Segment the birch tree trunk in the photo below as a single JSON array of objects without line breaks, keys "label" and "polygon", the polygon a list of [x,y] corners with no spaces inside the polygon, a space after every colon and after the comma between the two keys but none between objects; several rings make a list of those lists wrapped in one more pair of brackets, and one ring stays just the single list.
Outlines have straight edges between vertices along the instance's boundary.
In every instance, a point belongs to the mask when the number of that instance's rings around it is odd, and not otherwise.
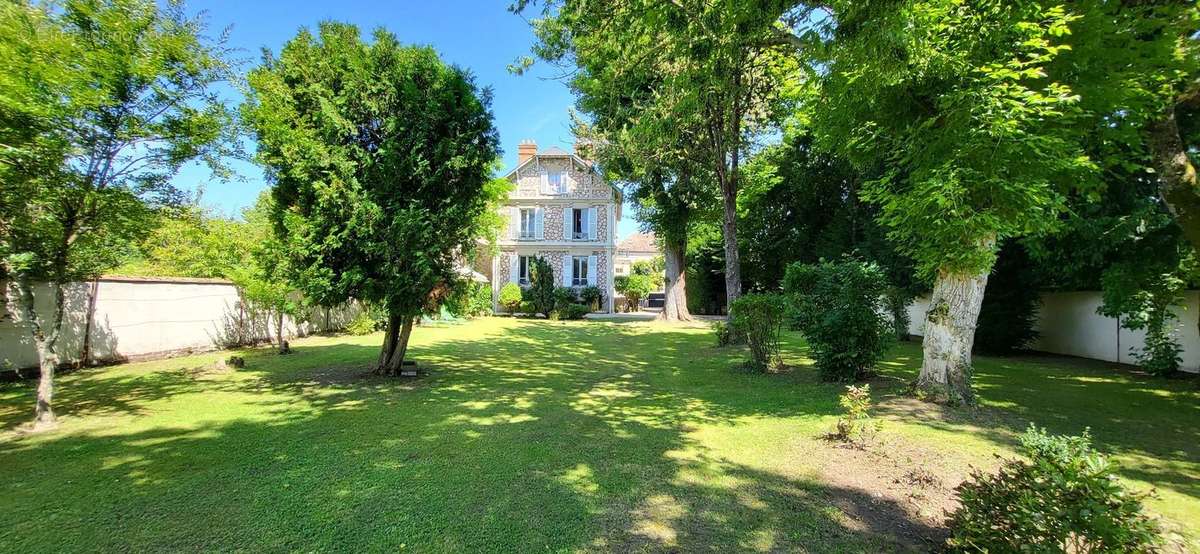
[{"label": "birch tree trunk", "polygon": [[723,233],[726,268],[725,278],[727,302],[727,309],[741,296],[740,262],[736,232],[736,192],[730,191],[723,191],[724,207]]},{"label": "birch tree trunk", "polygon": [[988,270],[977,274],[944,272],[939,274],[935,282],[925,324],[923,344],[923,363],[918,379],[917,386],[931,401],[955,404],[970,404],[974,401],[971,386],[972,350],[975,330],[988,277]]},{"label": "birch tree trunk", "polygon": [[665,299],[663,310],[658,317],[665,321],[689,321],[693,319],[687,307],[686,286],[686,237],[676,243],[664,242],[665,282],[664,281]]},{"label": "birch tree trunk", "polygon": [[64,292],[61,283],[50,283],[53,306],[53,314],[48,334],[37,314],[31,283],[19,278],[10,281],[8,285],[13,292],[24,319],[29,327],[39,360],[39,380],[36,392],[35,419],[33,423],[33,431],[43,431],[55,428],[58,424],[53,409],[54,377],[55,371],[60,361],[56,348],[57,341],[60,334],[63,320]]}]

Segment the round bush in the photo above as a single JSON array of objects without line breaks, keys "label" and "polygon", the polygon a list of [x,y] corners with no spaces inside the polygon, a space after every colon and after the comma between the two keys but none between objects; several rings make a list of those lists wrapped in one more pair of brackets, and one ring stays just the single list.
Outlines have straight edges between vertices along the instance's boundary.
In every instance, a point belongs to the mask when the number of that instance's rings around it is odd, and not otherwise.
[{"label": "round bush", "polygon": [[521,306],[523,299],[521,288],[515,283],[509,282],[502,286],[499,295],[499,304],[503,307],[508,310],[510,314],[516,312]]},{"label": "round bush", "polygon": [[784,289],[796,304],[792,325],[802,331],[808,341],[815,364],[823,379],[834,381],[853,381],[863,379],[870,375],[875,365],[895,339],[895,329],[888,315],[885,300],[889,287],[883,271],[876,265],[848,259],[837,262],[824,262],[817,264],[793,264],[787,268],[784,279]]}]

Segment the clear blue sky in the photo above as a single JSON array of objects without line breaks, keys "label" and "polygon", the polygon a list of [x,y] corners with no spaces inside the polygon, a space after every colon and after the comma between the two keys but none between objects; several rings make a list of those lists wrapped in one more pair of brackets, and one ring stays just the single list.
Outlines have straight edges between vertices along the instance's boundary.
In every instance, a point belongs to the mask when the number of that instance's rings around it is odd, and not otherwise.
[{"label": "clear blue sky", "polygon": [[[345,0],[327,2],[236,0],[190,0],[189,11],[205,11],[212,35],[231,25],[230,46],[241,49],[240,55],[248,59],[247,69],[260,61],[263,47],[275,52],[302,27],[313,29],[321,20],[336,20],[357,24],[366,37],[377,26],[393,32],[403,43],[432,45],[447,62],[472,70],[480,86],[490,87],[494,94],[493,107],[507,169],[514,167],[518,141],[530,137],[542,148],[556,145],[570,152],[574,141],[569,128],[568,110],[574,99],[563,82],[553,79],[557,69],[543,65],[520,77],[508,73],[506,66],[529,52],[533,37],[526,20],[507,12],[508,0],[465,0],[396,2]],[[261,170],[252,164],[239,163],[234,166],[241,179],[229,182],[214,181],[206,170],[189,166],[175,181],[182,188],[193,191],[198,185],[204,188],[203,203],[221,213],[235,216],[267,186]],[[619,227],[619,237],[626,237],[637,229],[627,208]],[[241,102],[241,95],[231,90],[230,102]]]}]

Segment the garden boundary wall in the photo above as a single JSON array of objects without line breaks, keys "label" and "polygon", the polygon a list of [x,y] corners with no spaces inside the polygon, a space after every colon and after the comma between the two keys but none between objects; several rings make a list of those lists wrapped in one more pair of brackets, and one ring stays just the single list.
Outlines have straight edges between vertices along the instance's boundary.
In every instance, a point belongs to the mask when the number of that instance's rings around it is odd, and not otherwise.
[{"label": "garden boundary wall", "polygon": [[[217,279],[135,277],[103,277],[94,282],[68,284],[65,288],[63,332],[58,347],[63,363],[89,365],[158,358],[237,345],[269,341],[275,336],[271,315],[244,303],[238,289],[231,281]],[[0,368],[32,368],[38,365],[37,354],[27,322],[0,318]],[[317,308],[297,319],[284,316],[284,339],[320,332],[342,329],[360,311],[355,303],[327,310]],[[38,283],[35,287],[35,309],[43,322],[51,316],[49,286]]]},{"label": "garden boundary wall", "polygon": [[[1119,319],[1098,315],[1097,310],[1102,304],[1101,292],[1096,291],[1043,293],[1036,326],[1041,336],[1030,347],[1036,351],[1074,356],[1124,364],[1137,364],[1135,353],[1144,348],[1145,330],[1131,330],[1121,327]],[[1200,291],[1190,290],[1185,293],[1183,305],[1176,308],[1175,334],[1182,347],[1182,369],[1191,372],[1200,372],[1200,332],[1197,327],[1200,314]],[[930,298],[917,298],[908,308],[910,318],[909,331],[912,335],[923,336],[925,317]]]}]

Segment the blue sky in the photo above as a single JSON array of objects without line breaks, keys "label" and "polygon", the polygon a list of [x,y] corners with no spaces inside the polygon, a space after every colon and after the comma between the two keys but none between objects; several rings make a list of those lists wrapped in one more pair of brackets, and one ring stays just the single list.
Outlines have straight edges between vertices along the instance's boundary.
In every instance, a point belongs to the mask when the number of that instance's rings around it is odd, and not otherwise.
[{"label": "blue sky", "polygon": [[[385,27],[405,43],[432,45],[446,61],[473,71],[478,83],[493,90],[493,108],[507,170],[515,165],[517,142],[528,137],[536,141],[540,148],[556,145],[569,151],[573,143],[567,112],[574,100],[564,83],[552,78],[558,71],[543,65],[520,77],[508,73],[506,66],[528,52],[534,38],[525,20],[506,11],[508,0],[466,0],[393,2],[348,0],[332,2],[233,0],[191,0],[189,11],[205,11],[212,35],[231,25],[230,46],[241,49],[240,56],[248,59],[247,69],[258,63],[263,47],[275,52],[302,27],[314,28],[321,20],[336,20],[356,24],[367,35],[373,27]],[[188,190],[203,186],[203,204],[225,215],[236,215],[267,186],[261,170],[252,164],[238,162],[234,167],[241,179],[228,182],[215,181],[205,170],[190,166],[176,178],[177,185]],[[618,231],[622,239],[637,229],[627,209]],[[235,91],[229,92],[231,102],[241,102],[241,96]]]}]

